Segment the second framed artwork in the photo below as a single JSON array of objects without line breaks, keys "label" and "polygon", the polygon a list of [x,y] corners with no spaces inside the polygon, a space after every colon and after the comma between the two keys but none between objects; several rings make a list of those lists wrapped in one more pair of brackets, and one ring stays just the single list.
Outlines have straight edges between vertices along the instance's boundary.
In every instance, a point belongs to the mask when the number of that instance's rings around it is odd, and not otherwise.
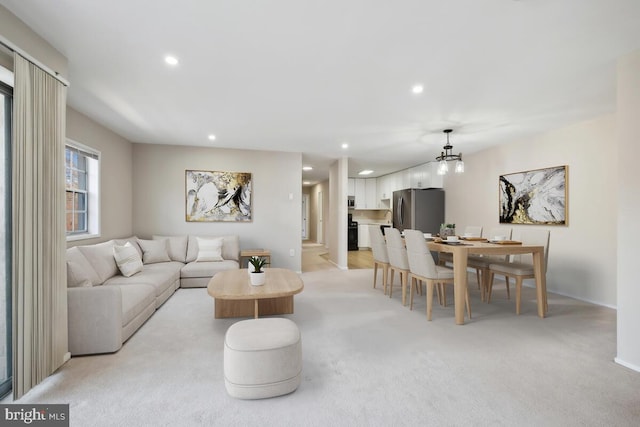
[{"label": "second framed artwork", "polygon": [[208,171],[194,170],[185,170],[186,217],[186,222],[215,222],[219,221],[236,222],[252,222],[252,174],[245,172]]},{"label": "second framed artwork", "polygon": [[514,173],[499,176],[499,217],[500,223],[523,224],[568,225],[567,210],[567,178],[568,166],[560,166]]}]

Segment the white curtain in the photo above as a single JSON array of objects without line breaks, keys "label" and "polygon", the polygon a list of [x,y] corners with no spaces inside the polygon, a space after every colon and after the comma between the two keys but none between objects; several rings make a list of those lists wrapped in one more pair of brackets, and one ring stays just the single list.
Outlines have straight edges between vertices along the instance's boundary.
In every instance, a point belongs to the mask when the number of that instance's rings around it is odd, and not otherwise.
[{"label": "white curtain", "polygon": [[14,57],[14,95],[12,161],[12,228],[13,354],[13,397],[18,399],[64,363],[67,351],[67,321],[65,244],[65,183],[64,154],[66,99],[66,86],[15,52]]}]

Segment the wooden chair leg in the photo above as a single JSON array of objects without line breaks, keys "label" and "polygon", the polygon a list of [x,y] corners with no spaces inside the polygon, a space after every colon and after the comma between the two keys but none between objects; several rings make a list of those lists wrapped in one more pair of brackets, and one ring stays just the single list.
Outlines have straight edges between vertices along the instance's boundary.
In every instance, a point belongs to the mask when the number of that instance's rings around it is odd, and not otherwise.
[{"label": "wooden chair leg", "polygon": [[471,316],[470,301],[468,287],[466,291],[465,298],[466,306],[469,318],[470,320],[471,318]]},{"label": "wooden chair leg", "polygon": [[378,263],[375,261],[374,260],[373,271],[373,287],[375,290],[376,286],[376,283],[378,267]]},{"label": "wooden chair leg", "polygon": [[428,321],[431,321],[432,317],[433,294],[433,292],[434,284],[432,280],[427,280],[427,285],[426,306],[427,304],[426,312]]},{"label": "wooden chair leg", "polygon": [[386,296],[387,290],[387,279],[389,267],[386,263],[384,266],[383,264],[383,291]]},{"label": "wooden chair leg", "polygon": [[522,277],[518,276],[517,278],[516,276],[516,314],[518,315],[520,314],[521,306],[521,297],[522,281],[523,281]]},{"label": "wooden chair leg", "polygon": [[389,291],[389,297],[392,298],[393,284],[395,273],[395,269],[391,267],[390,268],[390,272]]},{"label": "wooden chair leg", "polygon": [[412,283],[410,291],[410,309],[411,311],[413,307],[414,289],[414,285],[417,285],[417,281],[416,277],[412,276],[411,279],[411,283]]},{"label": "wooden chair leg", "polygon": [[488,286],[487,299],[487,303],[490,303],[491,299],[493,283],[494,279],[494,273],[491,271],[489,271]]},{"label": "wooden chair leg", "polygon": [[443,283],[441,283],[437,286],[440,286],[442,295],[442,299],[441,304],[442,305],[445,307],[447,307],[446,289]]},{"label": "wooden chair leg", "polygon": [[406,291],[408,279],[408,272],[406,271],[400,271],[401,282],[402,286],[402,305],[406,307]]},{"label": "wooden chair leg", "polygon": [[476,272],[477,286],[480,291],[481,289],[481,284],[480,269],[478,268],[476,268]]},{"label": "wooden chair leg", "polygon": [[505,276],[506,289],[507,293],[507,298],[510,299],[510,288],[509,277],[507,276]]}]

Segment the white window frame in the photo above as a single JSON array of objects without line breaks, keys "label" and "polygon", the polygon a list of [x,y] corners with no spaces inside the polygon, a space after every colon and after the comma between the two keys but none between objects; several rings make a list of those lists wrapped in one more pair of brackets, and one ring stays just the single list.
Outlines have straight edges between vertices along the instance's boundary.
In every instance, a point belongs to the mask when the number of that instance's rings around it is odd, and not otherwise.
[{"label": "white window frame", "polygon": [[[67,138],[65,146],[65,153],[68,146],[69,147],[76,150],[87,157],[87,168],[86,173],[87,185],[87,218],[87,232],[67,234],[66,241],[74,241],[93,238],[100,237],[100,164],[101,152],[71,139]],[[66,175],[66,161],[65,159],[65,177]],[[65,204],[65,213],[66,211],[66,202]],[[65,181],[65,189],[66,187],[66,179]],[[65,224],[66,222],[66,214],[65,216]]]}]

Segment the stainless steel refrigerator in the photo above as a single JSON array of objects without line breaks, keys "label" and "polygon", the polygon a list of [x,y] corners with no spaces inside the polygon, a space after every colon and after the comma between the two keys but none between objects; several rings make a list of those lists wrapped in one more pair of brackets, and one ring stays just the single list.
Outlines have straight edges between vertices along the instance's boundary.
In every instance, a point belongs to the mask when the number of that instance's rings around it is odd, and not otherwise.
[{"label": "stainless steel refrigerator", "polygon": [[444,190],[440,189],[406,189],[393,192],[393,226],[402,232],[405,229],[416,229],[426,233],[431,233],[434,235],[439,233],[440,225],[445,222],[444,215]]}]

